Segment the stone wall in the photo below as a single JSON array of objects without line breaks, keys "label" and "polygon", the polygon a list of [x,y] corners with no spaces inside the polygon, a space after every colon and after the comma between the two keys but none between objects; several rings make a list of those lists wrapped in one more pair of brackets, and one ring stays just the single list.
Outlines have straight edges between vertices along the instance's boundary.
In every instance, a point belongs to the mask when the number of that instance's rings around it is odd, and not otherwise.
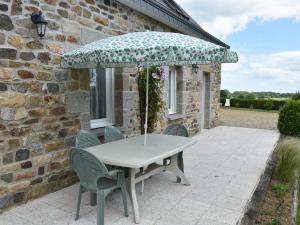
[{"label": "stone wall", "polygon": [[[56,190],[76,182],[77,178],[70,168],[69,163],[69,148],[74,145],[75,135],[79,128],[89,128],[89,87],[88,70],[67,70],[59,68],[62,54],[79,46],[108,36],[122,34],[135,31],[153,30],[162,31],[173,31],[169,28],[158,22],[113,1],[103,0],[0,0],[0,210]],[[137,86],[135,78],[136,70],[131,68],[116,69],[116,122],[123,127],[127,136],[131,136],[140,133]],[[201,81],[199,75],[192,74],[189,67],[183,67],[179,69],[178,84],[178,105],[185,118],[175,122],[183,123],[188,127],[191,134],[197,133],[200,127],[199,112]],[[30,19],[30,13],[41,10],[48,22],[45,38],[40,40]],[[161,132],[168,123],[164,114],[161,114],[157,132]],[[213,109],[216,119],[218,114],[217,96],[214,101]],[[215,78],[212,84],[217,94],[219,78]]]},{"label": "stone wall", "polygon": [[[68,70],[60,69],[60,60],[63,53],[84,44],[112,35],[117,35],[135,31],[151,30],[172,31],[169,28],[128,8],[108,0],[99,1],[91,0],[0,0],[0,7],[0,209],[23,202],[73,183],[77,180],[69,166],[69,146],[74,145],[74,136],[80,127],[89,127],[89,102],[88,81],[82,78],[87,76],[87,70]],[[38,9],[42,11],[48,22],[45,38],[40,40],[30,19],[30,14]],[[126,106],[128,110],[124,110],[124,118],[131,118],[125,123],[132,127],[136,126],[134,120],[138,115]],[[123,83],[130,82],[127,75]]]}]

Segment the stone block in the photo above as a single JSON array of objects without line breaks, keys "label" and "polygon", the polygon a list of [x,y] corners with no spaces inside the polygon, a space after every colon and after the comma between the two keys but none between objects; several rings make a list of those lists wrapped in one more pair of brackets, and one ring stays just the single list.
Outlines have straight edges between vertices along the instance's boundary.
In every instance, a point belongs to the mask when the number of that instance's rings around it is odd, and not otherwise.
[{"label": "stone block", "polygon": [[46,167],[42,166],[38,168],[38,175],[43,175],[45,172],[45,168]]},{"label": "stone block", "polygon": [[21,168],[19,163],[11,163],[13,164],[9,164],[1,167],[0,170],[1,172],[6,173],[12,173],[17,171],[21,169],[19,168]]},{"label": "stone block", "polygon": [[11,19],[8,15],[2,14],[0,14],[0,30],[4,30],[9,31],[13,29],[14,27],[14,26]]},{"label": "stone block", "polygon": [[13,173],[6,173],[8,174],[4,174],[0,176],[0,179],[5,182],[7,183],[11,183],[13,178]]},{"label": "stone block", "polygon": [[27,47],[31,49],[41,49],[45,46],[44,45],[40,40],[33,40],[35,41],[31,41],[26,44]]},{"label": "stone block", "polygon": [[75,136],[73,136],[65,138],[64,143],[65,147],[74,147],[75,146],[75,142],[76,138]]},{"label": "stone block", "polygon": [[56,79],[56,80],[60,81],[64,81],[69,80],[69,70],[57,70],[54,75]]},{"label": "stone block", "polygon": [[90,128],[90,113],[88,112],[84,113],[81,113],[80,116],[80,129],[89,130]]},{"label": "stone block", "polygon": [[20,193],[15,193],[13,196],[13,200],[15,204],[17,204],[23,202],[25,199],[25,192],[18,192]]},{"label": "stone block", "polygon": [[58,140],[50,143],[45,144],[45,148],[46,152],[49,152],[57,150],[64,147],[64,145],[63,141]]},{"label": "stone block", "polygon": [[47,87],[48,93],[55,94],[55,93],[59,93],[59,85],[56,83],[47,83]]},{"label": "stone block", "polygon": [[0,196],[0,209],[3,209],[7,207],[11,204],[12,204],[13,200],[13,195],[9,193],[10,194],[3,195],[5,196]]},{"label": "stone block", "polygon": [[53,108],[51,112],[52,112],[52,114],[56,116],[60,115],[64,115],[66,112],[65,107],[63,106],[59,106],[54,108]]},{"label": "stone block", "polygon": [[78,34],[79,36],[80,32],[80,25],[78,23],[74,22],[67,21],[63,21],[61,25],[62,27],[62,31],[65,33]]},{"label": "stone block", "polygon": [[13,155],[10,151],[9,153],[4,154],[2,158],[2,162],[4,166],[5,165],[13,162]]},{"label": "stone block", "polygon": [[14,120],[19,120],[27,117],[28,115],[28,114],[27,110],[23,107],[19,108],[18,108],[15,114]]},{"label": "stone block", "polygon": [[22,13],[22,0],[14,0],[12,1],[11,10],[11,15],[21,15]]},{"label": "stone block", "polygon": [[10,35],[7,40],[8,43],[14,47],[19,49],[23,48],[24,44],[24,40],[23,39],[20,35],[14,34],[12,35]]},{"label": "stone block", "polygon": [[123,91],[123,108],[126,109],[137,109],[139,108],[138,93],[136,92],[125,91],[124,93]]},{"label": "stone block", "polygon": [[94,23],[88,19],[84,18],[80,18],[79,21],[80,24],[84,26],[86,26],[92,28],[94,27]]},{"label": "stone block", "polygon": [[0,93],[0,107],[18,107],[23,106],[25,102],[25,98],[22,94],[14,92],[2,92],[4,93]]},{"label": "stone block", "polygon": [[0,109],[0,118],[5,121],[9,121],[14,120],[17,109],[18,108],[13,108],[3,107],[1,108]]},{"label": "stone block", "polygon": [[55,31],[59,30],[60,26],[59,27],[58,23],[53,20],[49,20],[48,18],[47,22],[48,20],[47,28],[49,28],[49,30],[55,30]]},{"label": "stone block", "polygon": [[[6,48],[0,48],[0,59],[10,59],[12,60],[16,59],[17,51],[16,49]],[[0,19],[1,21],[1,17]]]},{"label": "stone block", "polygon": [[62,17],[64,18],[68,18],[69,16],[68,11],[63,9],[57,9],[57,13]]},{"label": "stone block", "polygon": [[74,6],[72,6],[71,10],[74,12],[79,16],[83,15],[82,14],[82,7],[78,5]]},{"label": "stone block", "polygon": [[17,182],[10,185],[8,187],[9,192],[13,193],[26,189],[28,186],[29,188],[30,182],[31,181],[25,180],[23,181]]},{"label": "stone block", "polygon": [[15,158],[16,161],[20,161],[28,159],[30,154],[29,150],[25,148],[23,148],[18,150],[17,150]]},{"label": "stone block", "polygon": [[32,167],[32,162],[31,161],[27,161],[23,163],[21,163],[21,168],[23,169],[27,169]]},{"label": "stone block", "polygon": [[5,43],[5,34],[4,33],[0,33],[0,43],[1,45]]},{"label": "stone block", "polygon": [[50,43],[46,45],[47,49],[54,53],[62,54],[63,52],[63,46],[60,44],[54,43]]},{"label": "stone block", "polygon": [[35,57],[34,53],[32,52],[21,52],[20,54],[20,58],[26,61],[30,61],[34,59]]},{"label": "stone block", "polygon": [[66,93],[66,104],[67,112],[72,113],[76,113],[89,112],[90,110],[90,97],[88,92],[85,92],[82,91],[78,92],[70,92]]},{"label": "stone block", "polygon": [[51,54],[48,52],[40,52],[39,54],[38,52],[37,58],[39,61],[47,65],[48,65],[48,62],[51,61]]},{"label": "stone block", "polygon": [[41,177],[39,177],[37,178],[33,180],[32,180],[30,184],[33,185],[38,184],[43,182],[43,178]]},{"label": "stone block", "polygon": [[48,81],[52,80],[52,74],[48,72],[40,71],[39,71],[36,77],[37,80]]},{"label": "stone block", "polygon": [[0,79],[3,80],[9,80],[13,79],[13,77],[14,69],[8,68],[0,68]]},{"label": "stone block", "polygon": [[19,70],[18,73],[19,77],[23,79],[29,79],[34,78],[34,76],[32,72],[27,70]]},{"label": "stone block", "polygon": [[34,171],[25,171],[27,172],[22,172],[15,174],[15,181],[18,181],[26,179],[27,180],[36,176],[36,172]]},{"label": "stone block", "polygon": [[58,2],[58,0],[45,0],[46,3],[50,5],[56,6]]}]

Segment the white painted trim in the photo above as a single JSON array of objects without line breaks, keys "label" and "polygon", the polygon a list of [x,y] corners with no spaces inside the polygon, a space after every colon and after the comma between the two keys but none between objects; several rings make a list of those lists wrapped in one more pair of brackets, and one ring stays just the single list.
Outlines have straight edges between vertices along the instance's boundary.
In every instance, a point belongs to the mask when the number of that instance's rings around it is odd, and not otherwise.
[{"label": "white painted trim", "polygon": [[98,128],[114,124],[115,113],[114,106],[115,101],[114,100],[115,87],[114,82],[115,69],[113,68],[107,68],[105,69],[106,83],[106,112],[107,118],[98,119],[92,120],[90,122],[91,129]]},{"label": "white painted trim", "polygon": [[168,102],[170,99],[170,107],[168,109],[168,114],[173,114],[177,113],[177,97],[176,99],[177,91],[177,79],[176,68],[175,66],[173,67],[169,67],[169,85]]}]

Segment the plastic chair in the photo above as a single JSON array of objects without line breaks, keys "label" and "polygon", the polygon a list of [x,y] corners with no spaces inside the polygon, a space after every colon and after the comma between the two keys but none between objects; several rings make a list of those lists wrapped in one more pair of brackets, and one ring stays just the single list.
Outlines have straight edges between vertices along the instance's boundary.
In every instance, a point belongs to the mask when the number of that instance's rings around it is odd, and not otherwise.
[{"label": "plastic chair", "polygon": [[[86,130],[80,130],[77,134],[76,136],[75,145],[76,148],[84,149],[90,147],[102,144],[96,135],[90,131]],[[95,193],[91,193],[90,198],[90,204],[91,206],[95,206],[97,203],[96,197]],[[108,165],[109,170],[111,169]]]},{"label": "plastic chair", "polygon": [[94,146],[102,144],[98,138],[95,134],[90,131],[86,130],[80,130],[76,136],[76,139],[75,144],[76,148],[80,148],[83,149]]},{"label": "plastic chair", "polygon": [[[185,126],[180,124],[171,124],[164,130],[163,134],[167,135],[171,135],[180,136],[189,137],[188,131],[187,130]],[[178,164],[179,168],[183,173],[184,171],[183,153],[183,152],[180,152],[178,155]],[[177,182],[180,183],[181,181],[181,180],[178,176],[177,178]],[[165,165],[167,163],[167,159],[165,159],[164,162]]]},{"label": "plastic chair", "polygon": [[[80,181],[79,193],[76,213],[75,220],[78,220],[79,216],[81,201],[82,193],[88,191],[96,193],[97,199],[97,225],[104,225],[104,217],[105,199],[108,194],[112,191],[116,189],[120,188],[122,192],[122,196],[124,207],[124,213],[127,218],[128,216],[127,199],[126,192],[126,187],[124,174],[123,170],[117,169],[119,170],[108,171],[104,164],[100,161],[94,156],[88,152],[82,149],[78,148],[72,148],[71,153],[71,163],[72,167],[75,171],[79,177]],[[117,175],[117,180],[112,178]]]},{"label": "plastic chair", "polygon": [[119,140],[124,139],[124,137],[122,133],[116,128],[111,126],[106,126],[105,129],[104,135],[105,143],[107,143]]}]

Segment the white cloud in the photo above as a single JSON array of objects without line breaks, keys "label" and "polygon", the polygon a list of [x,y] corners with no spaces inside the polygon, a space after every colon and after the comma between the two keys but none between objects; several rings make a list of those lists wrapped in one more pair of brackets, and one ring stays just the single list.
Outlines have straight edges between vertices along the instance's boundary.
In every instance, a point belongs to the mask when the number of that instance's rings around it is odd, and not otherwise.
[{"label": "white cloud", "polygon": [[295,20],[300,20],[300,0],[214,0],[210,1],[192,0],[176,0],[205,30],[224,40],[229,34],[245,29],[248,23],[257,18],[263,21],[273,20],[283,18],[291,18]]},{"label": "white cloud", "polygon": [[239,55],[239,64],[223,64],[222,79],[222,87],[232,90],[268,91],[289,92],[294,92],[300,89],[300,51],[291,51],[287,52],[281,52],[272,54],[252,55],[249,54],[245,55]]}]

